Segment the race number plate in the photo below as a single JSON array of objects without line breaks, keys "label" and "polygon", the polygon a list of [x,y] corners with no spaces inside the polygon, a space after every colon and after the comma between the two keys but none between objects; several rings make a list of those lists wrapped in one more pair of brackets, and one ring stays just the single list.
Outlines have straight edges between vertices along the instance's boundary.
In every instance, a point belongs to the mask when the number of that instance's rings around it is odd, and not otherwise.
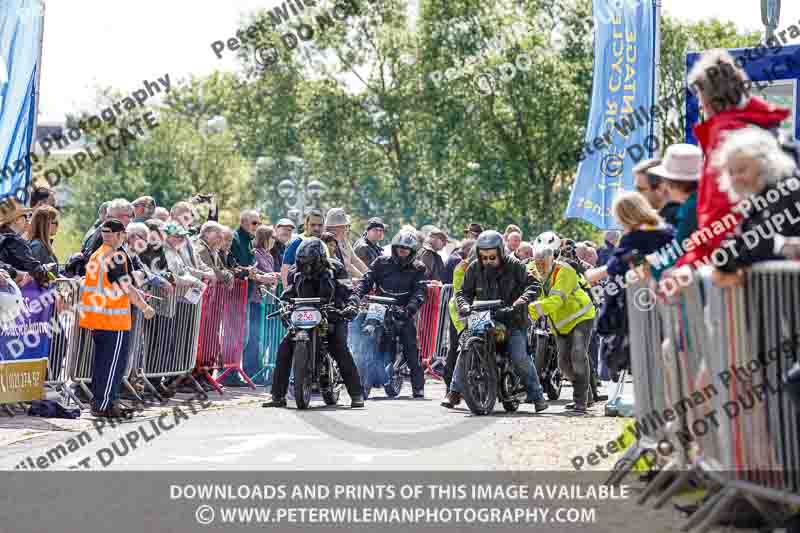
[{"label": "race number plate", "polygon": [[315,309],[303,309],[292,312],[291,321],[294,326],[299,327],[313,327],[320,323],[322,317],[320,312]]},{"label": "race number plate", "polygon": [[386,306],[379,304],[373,303],[369,305],[366,320],[374,320],[382,323],[384,320],[386,312]]},{"label": "race number plate", "polygon": [[471,314],[469,318],[469,325],[470,329],[474,330],[478,330],[483,328],[489,323],[491,316],[491,312],[487,310],[488,311],[482,311]]}]

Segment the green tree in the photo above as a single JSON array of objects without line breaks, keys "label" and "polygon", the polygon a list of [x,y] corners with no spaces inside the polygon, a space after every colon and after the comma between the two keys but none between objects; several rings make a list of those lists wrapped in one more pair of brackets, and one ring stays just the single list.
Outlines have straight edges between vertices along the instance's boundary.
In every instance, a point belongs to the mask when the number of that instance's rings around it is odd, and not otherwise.
[{"label": "green tree", "polygon": [[[71,206],[77,219],[78,227],[86,227],[94,221],[98,204],[120,196],[130,200],[143,195],[152,195],[159,205],[170,207],[178,201],[188,199],[198,193],[215,193],[221,210],[239,206],[242,194],[239,184],[249,167],[237,150],[233,149],[231,133],[206,134],[202,128],[213,109],[195,108],[191,105],[199,83],[194,81],[186,86],[173,87],[167,106],[154,111],[157,118],[157,125],[152,129],[143,128],[146,134],[118,150],[110,153],[66,182],[71,191]],[[131,122],[139,113],[135,112],[119,119],[114,126],[104,125],[100,131],[93,132],[87,140],[94,142],[124,127],[132,131]],[[113,99],[110,91],[100,95],[99,106]]]}]

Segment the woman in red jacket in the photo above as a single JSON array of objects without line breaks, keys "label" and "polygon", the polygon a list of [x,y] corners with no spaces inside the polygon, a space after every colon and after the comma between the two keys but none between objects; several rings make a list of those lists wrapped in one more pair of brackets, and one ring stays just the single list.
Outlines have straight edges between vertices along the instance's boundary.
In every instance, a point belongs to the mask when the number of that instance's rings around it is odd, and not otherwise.
[{"label": "woman in red jacket", "polygon": [[688,85],[697,95],[705,119],[694,127],[694,133],[704,153],[705,161],[698,188],[697,211],[698,229],[693,240],[698,245],[684,255],[677,265],[695,267],[706,262],[711,255],[734,228],[724,221],[734,215],[738,221],[741,216],[732,210],[733,206],[727,194],[719,189],[719,170],[713,166],[713,155],[727,132],[753,125],[768,129],[776,129],[791,112],[787,109],[777,107],[758,97],[751,96],[749,90],[751,83],[746,73],[736,66],[734,59],[727,51],[718,49],[705,52],[694,66],[688,77]]}]

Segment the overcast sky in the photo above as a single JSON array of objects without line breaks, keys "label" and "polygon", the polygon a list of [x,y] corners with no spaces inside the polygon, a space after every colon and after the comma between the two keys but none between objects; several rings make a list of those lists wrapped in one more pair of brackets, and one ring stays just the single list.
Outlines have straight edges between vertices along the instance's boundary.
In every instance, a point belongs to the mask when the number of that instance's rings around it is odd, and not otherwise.
[{"label": "overcast sky", "polygon": [[[94,99],[96,86],[111,86],[126,91],[133,91],[146,80],[154,80],[169,72],[171,80],[210,73],[216,70],[236,70],[237,64],[231,52],[221,61],[211,52],[210,43],[233,36],[243,16],[257,9],[279,5],[275,0],[228,0],[221,2],[185,0],[46,0],[46,9],[40,113],[39,121],[61,121],[66,113],[88,108]],[[761,31],[760,0],[663,0],[663,12],[690,21],[713,18],[732,21],[741,28]],[[785,27],[800,20],[800,2],[783,2],[780,27]]]}]

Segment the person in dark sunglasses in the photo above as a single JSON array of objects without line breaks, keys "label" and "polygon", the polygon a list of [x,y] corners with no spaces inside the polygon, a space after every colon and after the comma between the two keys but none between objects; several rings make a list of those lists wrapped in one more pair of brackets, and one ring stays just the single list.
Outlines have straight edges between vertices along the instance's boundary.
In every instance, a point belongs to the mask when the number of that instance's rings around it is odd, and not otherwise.
[{"label": "person in dark sunglasses", "polygon": [[[543,391],[537,373],[531,366],[527,351],[527,331],[530,321],[527,311],[527,303],[535,298],[538,288],[538,283],[534,277],[518,259],[512,255],[506,255],[503,237],[499,232],[490,230],[481,233],[476,242],[477,260],[472,262],[467,269],[462,287],[455,294],[456,307],[460,316],[469,316],[474,300],[502,300],[504,307],[498,310],[495,315],[497,321],[505,325],[509,331],[510,350],[516,373],[520,378],[522,384],[516,393],[528,391],[528,403],[534,403],[536,412],[546,410],[550,405],[544,400]],[[460,356],[450,386],[450,392],[444,406],[451,407],[460,402],[463,385],[460,381],[462,374]]]}]

